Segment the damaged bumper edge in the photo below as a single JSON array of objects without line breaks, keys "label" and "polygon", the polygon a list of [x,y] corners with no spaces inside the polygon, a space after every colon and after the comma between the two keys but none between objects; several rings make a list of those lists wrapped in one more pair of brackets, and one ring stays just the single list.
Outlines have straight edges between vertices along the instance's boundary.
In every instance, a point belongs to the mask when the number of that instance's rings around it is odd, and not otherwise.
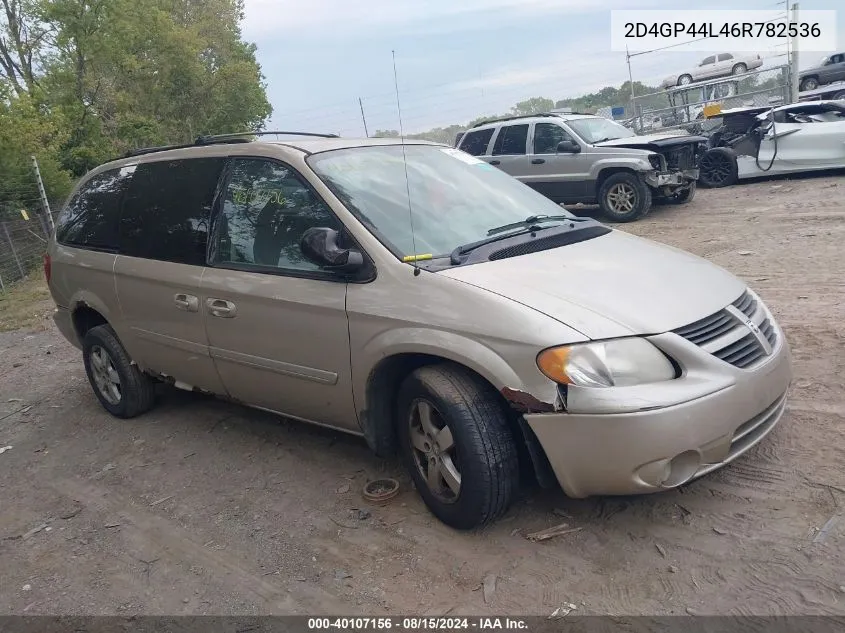
[{"label": "damaged bumper edge", "polygon": [[656,171],[650,172],[644,175],[644,182],[649,186],[653,188],[670,187],[686,187],[698,179],[699,173],[699,169],[687,169],[668,172],[660,172]]}]

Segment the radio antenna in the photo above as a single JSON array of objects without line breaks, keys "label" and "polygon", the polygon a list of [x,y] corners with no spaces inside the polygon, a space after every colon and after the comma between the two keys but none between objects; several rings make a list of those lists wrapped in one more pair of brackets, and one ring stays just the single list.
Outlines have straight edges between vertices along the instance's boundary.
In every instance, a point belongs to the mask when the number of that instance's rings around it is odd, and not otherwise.
[{"label": "radio antenna", "polygon": [[418,263],[418,257],[416,245],[410,187],[407,164],[407,160],[405,148],[405,141],[398,84],[398,78],[396,64],[395,50],[392,50],[393,69],[397,108],[400,132],[400,142],[402,151],[404,171],[408,201],[409,218],[412,241],[413,255],[410,257],[405,257],[404,262],[409,260],[413,263],[414,271],[414,276],[420,275],[420,269]]}]

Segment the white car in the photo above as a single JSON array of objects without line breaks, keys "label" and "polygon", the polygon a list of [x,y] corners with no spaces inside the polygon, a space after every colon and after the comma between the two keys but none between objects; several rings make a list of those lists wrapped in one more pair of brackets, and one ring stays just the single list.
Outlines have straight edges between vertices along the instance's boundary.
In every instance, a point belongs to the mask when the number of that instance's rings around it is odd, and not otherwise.
[{"label": "white car", "polygon": [[713,119],[721,119],[722,124],[710,137],[711,148],[702,155],[699,166],[699,183],[711,187],[721,187],[733,184],[739,180],[769,175],[788,174],[840,168],[845,168],[845,102],[838,99],[797,103],[773,108],[737,108],[723,111]]},{"label": "white car", "polygon": [[712,55],[705,58],[694,68],[688,71],[666,77],[661,84],[662,89],[677,86],[688,85],[698,81],[740,74],[762,67],[763,61],[760,55],[735,56],[729,53],[722,53],[717,55]]}]

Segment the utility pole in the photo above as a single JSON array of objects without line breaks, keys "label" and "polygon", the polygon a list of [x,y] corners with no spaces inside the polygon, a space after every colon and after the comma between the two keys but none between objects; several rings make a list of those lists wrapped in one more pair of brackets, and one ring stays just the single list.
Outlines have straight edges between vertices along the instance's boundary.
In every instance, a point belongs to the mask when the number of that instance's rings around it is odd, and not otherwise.
[{"label": "utility pole", "polygon": [[[631,108],[632,112],[629,118],[633,119],[633,117],[637,115],[635,101],[635,92],[633,79],[632,74],[631,60],[631,56],[629,52],[627,45],[626,48],[626,56],[629,74],[629,80],[631,96]],[[640,115],[640,128],[642,128],[642,119]]]},{"label": "utility pole", "polygon": [[36,157],[32,154],[31,158],[35,173],[43,210],[44,210],[51,235],[55,228],[49,204],[44,187]]},{"label": "utility pole", "polygon": [[[799,52],[798,37],[791,38],[792,47],[790,59],[790,103],[797,103],[799,99],[798,97],[800,88],[799,71]],[[798,23],[798,16],[799,2],[792,3],[792,12],[791,21],[797,25]]]},{"label": "utility pole", "polygon": [[363,107],[362,100],[359,96],[359,99],[358,99],[362,117],[363,124],[365,132],[365,136],[369,138],[368,130]]}]

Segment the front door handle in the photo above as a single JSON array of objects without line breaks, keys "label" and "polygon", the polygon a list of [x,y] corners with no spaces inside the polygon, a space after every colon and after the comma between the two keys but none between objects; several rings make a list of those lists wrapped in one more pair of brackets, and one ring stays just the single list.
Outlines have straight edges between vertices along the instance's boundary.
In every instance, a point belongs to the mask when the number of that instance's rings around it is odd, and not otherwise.
[{"label": "front door handle", "polygon": [[500,161],[498,160],[491,160],[490,163],[490,165],[495,165],[493,166],[500,165]]},{"label": "front door handle", "polygon": [[531,164],[541,164],[545,163],[545,159],[540,158],[536,158],[531,160]]},{"label": "front door handle", "polygon": [[230,301],[214,298],[208,298],[206,301],[206,306],[209,313],[213,316],[221,318],[232,318],[236,316],[236,305]]},{"label": "front door handle", "polygon": [[189,312],[197,312],[199,302],[196,296],[181,293],[174,295],[174,302],[177,308]]}]

